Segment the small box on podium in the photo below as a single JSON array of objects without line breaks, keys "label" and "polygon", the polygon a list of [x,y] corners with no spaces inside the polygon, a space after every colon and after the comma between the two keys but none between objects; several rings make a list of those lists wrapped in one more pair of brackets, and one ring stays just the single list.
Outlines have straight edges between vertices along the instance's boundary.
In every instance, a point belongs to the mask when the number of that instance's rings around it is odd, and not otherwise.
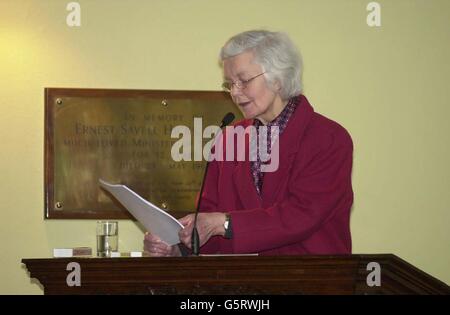
[{"label": "small box on podium", "polygon": [[54,248],[53,251],[53,257],[57,258],[68,257],[91,257],[92,255],[92,248],[88,247],[76,247],[72,248]]}]

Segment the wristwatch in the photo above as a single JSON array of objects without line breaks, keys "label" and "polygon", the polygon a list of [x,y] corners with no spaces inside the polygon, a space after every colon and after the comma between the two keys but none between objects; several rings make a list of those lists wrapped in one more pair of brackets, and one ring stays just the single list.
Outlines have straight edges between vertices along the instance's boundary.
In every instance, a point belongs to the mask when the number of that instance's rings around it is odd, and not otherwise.
[{"label": "wristwatch", "polygon": [[232,232],[231,215],[228,213],[225,214],[226,218],[224,223],[225,235],[224,233],[224,238],[229,239],[233,238],[232,237]]}]

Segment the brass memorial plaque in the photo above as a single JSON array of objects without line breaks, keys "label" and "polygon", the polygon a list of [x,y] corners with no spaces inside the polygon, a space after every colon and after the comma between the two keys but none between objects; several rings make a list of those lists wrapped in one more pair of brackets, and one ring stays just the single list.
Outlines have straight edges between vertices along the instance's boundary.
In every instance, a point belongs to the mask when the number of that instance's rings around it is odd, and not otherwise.
[{"label": "brass memorial plaque", "polygon": [[[189,91],[115,90],[93,89],[69,89],[47,88],[45,92],[45,217],[51,219],[118,219],[131,218],[128,212],[99,186],[98,182],[100,178],[112,183],[124,184],[144,198],[161,207],[178,218],[193,211],[201,183],[206,162],[202,155],[201,162],[194,154],[194,147],[202,149],[212,138],[203,138],[203,131],[207,126],[220,124],[222,118],[228,112],[233,112],[239,120],[242,116],[227,94],[223,92]],[[189,161],[174,161],[171,154],[172,147],[182,136],[171,138],[172,129],[176,126],[185,126],[190,130],[191,152]],[[197,123],[194,129],[194,117]]]}]

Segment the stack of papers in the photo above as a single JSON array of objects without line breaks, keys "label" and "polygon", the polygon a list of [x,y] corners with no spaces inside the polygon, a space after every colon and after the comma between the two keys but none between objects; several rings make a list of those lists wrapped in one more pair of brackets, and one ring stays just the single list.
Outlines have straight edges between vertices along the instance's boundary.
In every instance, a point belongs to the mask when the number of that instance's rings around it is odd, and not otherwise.
[{"label": "stack of papers", "polygon": [[185,227],[178,221],[178,220],[163,210],[146,200],[124,185],[109,183],[99,178],[100,186],[112,194],[148,231],[157,236],[169,245],[174,245],[180,243],[178,232]]}]

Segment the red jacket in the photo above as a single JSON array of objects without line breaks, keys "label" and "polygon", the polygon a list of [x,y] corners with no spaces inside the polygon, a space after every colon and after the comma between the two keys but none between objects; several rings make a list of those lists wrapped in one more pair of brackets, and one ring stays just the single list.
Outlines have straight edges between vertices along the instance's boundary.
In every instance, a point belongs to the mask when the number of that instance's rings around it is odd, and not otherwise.
[{"label": "red jacket", "polygon": [[[277,172],[265,173],[261,197],[257,194],[251,174],[249,161],[214,161],[210,163],[202,197],[201,212],[230,212],[232,221],[233,238],[229,240],[219,236],[212,237],[201,249],[202,254],[223,253],[258,253],[262,255],[340,254],[351,254],[351,237],[349,223],[353,194],[351,183],[352,157],[353,147],[351,137],[343,127],[315,112],[306,98],[302,94],[296,109],[279,139],[279,166]],[[252,124],[252,120],[243,120],[236,124],[245,127]]]}]

